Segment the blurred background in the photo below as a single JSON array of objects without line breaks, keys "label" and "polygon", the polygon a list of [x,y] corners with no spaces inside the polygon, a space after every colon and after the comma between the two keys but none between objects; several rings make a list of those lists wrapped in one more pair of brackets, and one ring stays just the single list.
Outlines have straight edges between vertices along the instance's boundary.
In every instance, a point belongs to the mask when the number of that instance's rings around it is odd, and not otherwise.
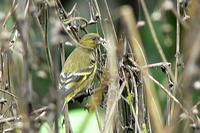
[{"label": "blurred background", "polygon": [[[34,19],[29,16],[28,26],[31,27],[29,33],[29,41],[31,45],[28,46],[30,57],[29,63],[31,64],[29,77],[31,81],[29,85],[32,90],[32,104],[34,109],[40,108],[48,105],[54,95],[54,91],[51,90],[55,87],[51,77],[52,75],[49,71],[49,66],[45,49],[45,46],[41,43],[42,39],[41,35],[38,31],[40,30],[37,25],[37,21],[33,21]],[[18,38],[15,41],[14,47],[10,41],[14,38],[16,31],[14,27],[16,26],[15,21],[8,13],[10,12],[12,3],[14,1],[1,0],[0,9],[1,31],[1,70],[0,68],[1,89],[4,90],[6,86],[12,86],[9,88],[13,88],[12,84],[20,86],[21,83],[20,78],[22,78],[22,71],[24,66],[20,66],[20,62],[22,62],[22,54],[25,52],[21,49],[22,45]],[[170,62],[173,73],[174,72],[176,57],[176,21],[177,17],[175,12],[176,10],[176,1],[164,0],[145,0],[155,31],[160,43],[168,62]],[[108,4],[118,37],[123,29],[119,21],[119,10],[123,5],[127,5],[131,6],[135,16],[139,33],[142,41],[148,64],[152,64],[162,62],[162,60],[156,47],[151,33],[147,24],[143,10],[139,0],[108,0]],[[74,133],[84,133],[97,132],[98,126],[98,122],[94,112],[90,113],[84,108],[87,103],[87,99],[81,99],[81,102],[69,102],[69,115]],[[60,0],[64,8],[68,13],[76,4],[75,13],[77,15],[90,20],[88,0]],[[168,88],[169,83],[168,78],[161,68],[159,67],[150,69],[150,72],[155,79],[161,83],[164,87]],[[157,86],[155,86],[157,96],[161,109],[162,116],[165,116],[167,105],[167,95]],[[179,69],[180,73],[180,82],[184,74],[183,73],[184,64],[183,49],[184,38],[187,34],[185,28],[181,24],[181,32],[180,36],[181,40],[180,47],[181,52],[180,57],[180,65]],[[99,23],[87,26],[87,30],[90,32],[99,32],[102,36],[102,32]],[[187,12],[187,0],[180,2],[181,20],[186,16],[185,12]],[[198,89],[195,89],[190,92],[191,94],[192,103],[196,104],[199,100],[199,96],[200,94]],[[65,52],[65,59],[74,50],[74,46],[63,45]],[[17,72],[12,78],[12,83],[8,82],[7,77],[3,79],[8,71],[12,72],[16,71]],[[47,26],[49,36],[48,38],[48,42],[52,42],[51,27],[52,29],[51,19],[46,22],[50,24]],[[61,60],[56,60],[56,66],[60,73],[62,64]],[[41,133],[48,132],[49,124],[43,126],[40,130]],[[101,13],[105,11],[100,8],[103,6],[102,1],[98,1]],[[100,106],[100,115],[105,113],[105,109]],[[10,69],[2,69],[7,66],[6,63],[11,63]],[[59,49],[55,56],[60,56],[61,49]],[[42,6],[41,0],[35,0],[39,3],[38,7]],[[2,100],[5,95],[1,94]],[[8,103],[12,104],[12,99]],[[12,58],[10,58],[11,54],[12,51]],[[83,35],[84,31],[80,34]],[[68,41],[63,43],[69,43]],[[188,21],[182,22],[187,23]],[[54,58],[54,60],[58,58]]]}]

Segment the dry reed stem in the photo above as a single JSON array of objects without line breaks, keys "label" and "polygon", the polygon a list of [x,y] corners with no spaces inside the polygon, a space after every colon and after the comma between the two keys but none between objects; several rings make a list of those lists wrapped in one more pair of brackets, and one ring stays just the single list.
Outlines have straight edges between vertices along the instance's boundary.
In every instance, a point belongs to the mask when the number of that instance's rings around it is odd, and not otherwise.
[{"label": "dry reed stem", "polygon": [[110,78],[109,82],[108,95],[107,106],[105,119],[105,123],[103,131],[105,133],[112,133],[114,128],[115,122],[114,122],[116,118],[117,107],[117,103],[119,103],[115,100],[118,99],[119,96],[117,95],[120,95],[118,91],[118,70],[116,50],[116,42],[114,38],[112,30],[109,28],[109,24],[107,22],[105,25],[104,23],[105,29],[104,28],[105,34],[105,38],[107,42],[107,49],[108,65],[108,69]]}]

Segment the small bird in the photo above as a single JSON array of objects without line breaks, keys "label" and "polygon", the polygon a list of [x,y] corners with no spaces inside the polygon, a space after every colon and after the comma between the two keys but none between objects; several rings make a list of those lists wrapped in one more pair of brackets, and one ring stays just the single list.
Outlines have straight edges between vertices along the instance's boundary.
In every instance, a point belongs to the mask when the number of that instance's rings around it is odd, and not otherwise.
[{"label": "small bird", "polygon": [[85,35],[84,35],[80,41],[78,46],[75,49],[69,56],[66,61],[65,60],[64,66],[60,75],[59,90],[60,93],[61,91],[61,95],[65,98],[65,103],[67,103],[71,100],[81,92],[84,92],[92,83],[94,79],[97,68],[97,56],[96,49],[98,45],[96,44],[104,43],[104,39],[101,38],[98,34],[94,33],[89,33]]}]

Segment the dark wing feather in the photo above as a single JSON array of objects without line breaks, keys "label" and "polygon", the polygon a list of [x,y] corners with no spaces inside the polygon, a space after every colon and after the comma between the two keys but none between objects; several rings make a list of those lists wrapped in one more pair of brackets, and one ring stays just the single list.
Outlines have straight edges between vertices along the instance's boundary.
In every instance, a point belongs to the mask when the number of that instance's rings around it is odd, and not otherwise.
[{"label": "dark wing feather", "polygon": [[66,96],[71,93],[75,91],[73,90],[75,90],[77,86],[76,86],[78,82],[81,83],[88,79],[90,75],[91,75],[94,70],[94,66],[92,67],[90,67],[86,69],[83,69],[77,72],[73,73],[62,73],[60,74],[60,78],[59,89],[63,96]]}]

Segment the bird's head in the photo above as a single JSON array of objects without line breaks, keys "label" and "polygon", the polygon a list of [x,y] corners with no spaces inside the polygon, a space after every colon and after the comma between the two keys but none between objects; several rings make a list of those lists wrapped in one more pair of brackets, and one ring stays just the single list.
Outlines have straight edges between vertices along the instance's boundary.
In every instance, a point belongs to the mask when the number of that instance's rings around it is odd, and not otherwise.
[{"label": "bird's head", "polygon": [[97,33],[89,33],[85,35],[84,35],[80,41],[80,45],[85,48],[91,49],[95,49],[97,46],[97,44],[102,43],[104,43],[106,41],[100,37]]}]

